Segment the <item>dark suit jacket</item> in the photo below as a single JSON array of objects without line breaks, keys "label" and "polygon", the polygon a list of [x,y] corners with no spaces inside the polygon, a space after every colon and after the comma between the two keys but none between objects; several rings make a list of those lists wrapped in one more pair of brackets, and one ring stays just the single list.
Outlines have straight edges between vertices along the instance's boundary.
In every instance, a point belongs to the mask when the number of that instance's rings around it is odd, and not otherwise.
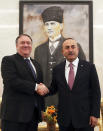
[{"label": "dark suit jacket", "polygon": [[7,120],[18,122],[28,122],[31,120],[32,120],[35,108],[35,106],[37,106],[38,112],[38,121],[42,120],[41,119],[41,110],[45,109],[44,108],[44,102],[43,97],[40,96],[36,93],[35,88],[36,83],[38,83],[42,82],[42,73],[38,63],[35,61],[31,59],[36,69],[37,75],[37,79],[35,80],[31,71],[26,62],[25,62],[23,57],[18,54],[14,54],[14,55],[4,57],[2,61],[1,68],[2,78],[3,76],[4,89],[2,98],[1,117],[2,119]]},{"label": "dark suit jacket", "polygon": [[[49,87],[51,83],[52,77],[52,69],[57,65],[63,61],[64,61],[65,58],[64,57],[62,54],[62,43],[64,42],[64,38],[62,36],[59,42],[58,46],[55,50],[52,56],[50,56],[49,45],[49,40],[45,43],[39,46],[35,49],[35,53],[34,56],[36,60],[40,65],[43,72],[43,81],[46,86]],[[57,95],[54,96],[46,98],[46,106],[50,106],[52,104],[56,106],[58,102],[58,100]],[[80,50],[79,51],[79,57],[82,59],[86,59],[85,56],[85,55],[80,45],[79,46]],[[52,60],[53,63],[50,62],[50,57],[54,58]]]},{"label": "dark suit jacket", "polygon": [[59,101],[58,106],[58,123],[64,126],[67,126],[72,122],[75,128],[79,128],[87,126],[89,123],[89,118],[90,116],[94,116],[98,118],[100,114],[100,89],[98,77],[96,71],[94,64],[81,60],[79,62],[77,71],[74,83],[72,90],[70,90],[65,78],[65,62],[63,62],[55,67],[53,71],[53,78],[50,90],[50,93],[53,94],[57,92],[58,92]]}]

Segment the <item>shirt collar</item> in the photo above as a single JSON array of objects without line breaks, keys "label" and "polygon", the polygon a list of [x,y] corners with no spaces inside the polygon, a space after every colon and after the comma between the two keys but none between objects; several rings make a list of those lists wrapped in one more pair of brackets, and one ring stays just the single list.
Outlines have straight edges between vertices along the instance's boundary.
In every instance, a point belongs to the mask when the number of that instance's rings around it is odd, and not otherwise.
[{"label": "shirt collar", "polygon": [[59,41],[57,41],[54,43],[49,42],[49,47],[51,47],[53,45],[56,49],[57,45],[58,47]]},{"label": "shirt collar", "polygon": [[30,57],[26,58],[24,58],[24,60],[27,59],[31,60],[30,59]]},{"label": "shirt collar", "polygon": [[52,43],[56,42],[54,41],[59,41],[61,37],[61,35],[60,33],[57,37],[56,36],[54,40],[48,40]]},{"label": "shirt collar", "polygon": [[[75,67],[78,67],[79,60],[78,56],[72,63]],[[67,68],[70,63],[66,58],[66,66]]]}]

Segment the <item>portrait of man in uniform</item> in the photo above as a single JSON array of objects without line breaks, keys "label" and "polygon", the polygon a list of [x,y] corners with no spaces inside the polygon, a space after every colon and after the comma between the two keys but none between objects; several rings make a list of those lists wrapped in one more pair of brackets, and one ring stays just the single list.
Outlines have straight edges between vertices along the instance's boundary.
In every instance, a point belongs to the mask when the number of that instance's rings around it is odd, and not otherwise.
[{"label": "portrait of man in uniform", "polygon": [[[44,28],[47,34],[48,38],[48,40],[44,43],[39,46],[35,49],[34,57],[38,62],[41,66],[43,72],[44,84],[48,87],[50,86],[52,78],[52,71],[54,67],[65,59],[62,54],[62,44],[65,38],[62,36],[63,24],[63,9],[61,7],[57,6],[51,6],[43,11],[41,15],[43,20],[44,26]],[[52,105],[52,104],[56,106],[58,102],[58,94],[55,94],[57,95],[47,97],[45,98],[46,106],[48,106]],[[79,55],[80,59],[86,59],[85,55],[79,43],[80,52],[79,50]]]},{"label": "portrait of man in uniform", "polygon": [[[42,3],[44,2],[33,2],[31,3],[21,2],[20,21],[20,33],[24,33],[28,34],[32,37],[33,41],[33,50],[31,54],[31,57],[36,59],[40,65],[42,69],[43,73],[43,81],[46,86],[49,87],[52,79],[52,70],[56,65],[65,60],[65,59],[62,54],[62,44],[66,37],[67,38],[72,38],[76,40],[78,44],[79,48],[79,58],[81,59],[85,59],[89,61],[91,61],[92,47],[92,31],[90,27],[92,27],[89,15],[90,15],[90,11],[91,9],[89,5],[92,2],[83,4],[76,2],[72,3],[66,2],[68,3],[62,2],[58,3],[48,2]],[[58,99],[57,93],[56,95],[52,96],[46,98],[46,106],[54,105],[57,106],[58,101],[57,97]]]}]

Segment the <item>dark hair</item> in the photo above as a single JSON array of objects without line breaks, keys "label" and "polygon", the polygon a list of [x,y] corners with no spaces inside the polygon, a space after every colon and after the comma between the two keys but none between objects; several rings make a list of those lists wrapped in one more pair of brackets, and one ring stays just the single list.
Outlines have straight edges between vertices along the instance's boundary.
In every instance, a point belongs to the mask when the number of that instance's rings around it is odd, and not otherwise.
[{"label": "dark hair", "polygon": [[32,38],[27,34],[21,34],[16,38],[15,43],[17,44],[19,38],[21,38],[23,36],[27,36],[31,41],[32,43]]},{"label": "dark hair", "polygon": [[[73,38],[69,37],[70,38],[64,38],[64,41],[69,40],[73,40],[77,41]],[[76,41],[76,43],[77,43],[77,42]]]},{"label": "dark hair", "polygon": [[[64,38],[64,42],[63,43],[67,40],[73,40],[77,41],[75,39],[70,37],[71,38]],[[78,47],[79,47],[78,44],[80,43],[76,42]]]}]

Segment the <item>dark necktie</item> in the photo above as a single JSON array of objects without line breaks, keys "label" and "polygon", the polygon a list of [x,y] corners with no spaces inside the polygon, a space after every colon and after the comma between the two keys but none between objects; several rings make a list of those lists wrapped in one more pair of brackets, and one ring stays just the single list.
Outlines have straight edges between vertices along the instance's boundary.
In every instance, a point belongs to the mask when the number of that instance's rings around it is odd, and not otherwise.
[{"label": "dark necktie", "polygon": [[52,55],[55,50],[55,48],[53,44],[50,46],[50,52]]},{"label": "dark necktie", "polygon": [[36,75],[35,71],[32,66],[29,59],[25,59],[25,60],[30,68],[34,77],[35,81],[36,79]]},{"label": "dark necktie", "polygon": [[70,69],[69,74],[69,78],[68,83],[71,90],[72,90],[73,85],[74,81],[74,73],[73,64],[71,62],[69,65]]}]

